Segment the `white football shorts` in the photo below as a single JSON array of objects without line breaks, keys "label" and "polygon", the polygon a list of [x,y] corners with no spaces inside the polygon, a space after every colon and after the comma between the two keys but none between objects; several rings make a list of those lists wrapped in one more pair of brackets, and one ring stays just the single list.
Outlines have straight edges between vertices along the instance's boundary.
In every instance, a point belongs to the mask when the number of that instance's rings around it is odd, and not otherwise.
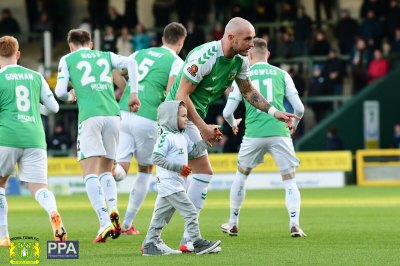
[{"label": "white football shorts", "polygon": [[157,130],[157,122],[137,115],[133,113],[121,110],[121,128],[119,134],[119,143],[117,153],[117,162],[131,162],[132,157],[134,155],[139,165],[146,166],[153,165],[152,158],[152,154],[155,143],[156,145],[158,131]]},{"label": "white football shorts", "polygon": [[96,117],[91,117],[79,123],[78,127],[77,150],[78,160],[82,160],[90,157],[97,156],[103,156],[109,159],[115,160],[119,136],[120,122],[120,116],[94,116]]},{"label": "white football shorts", "polygon": [[5,177],[5,176],[12,175],[15,171],[16,164],[18,163],[18,176],[20,180],[25,182],[34,183],[47,184],[47,154],[46,150],[39,148],[16,148],[12,147],[0,146],[0,176]]},{"label": "white football shorts", "polygon": [[280,171],[299,166],[299,160],[295,154],[292,138],[275,136],[275,137],[252,138],[244,137],[241,144],[238,156],[238,163],[239,167],[244,168],[249,168],[253,169],[259,164],[264,162],[264,156],[266,153],[270,153],[272,157]]}]

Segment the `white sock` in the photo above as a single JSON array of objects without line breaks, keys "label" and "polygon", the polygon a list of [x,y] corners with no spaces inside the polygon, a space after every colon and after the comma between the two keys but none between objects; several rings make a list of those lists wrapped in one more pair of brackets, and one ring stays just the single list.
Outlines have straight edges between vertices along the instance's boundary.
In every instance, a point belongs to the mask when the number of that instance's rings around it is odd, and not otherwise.
[{"label": "white sock", "polygon": [[285,188],[286,194],[285,198],[287,210],[288,210],[290,221],[290,227],[294,225],[298,225],[299,227],[300,205],[301,199],[299,190],[298,189],[295,179],[291,179],[287,180],[284,180],[283,183]]},{"label": "white sock", "polygon": [[85,176],[84,181],[88,197],[90,201],[93,208],[98,216],[101,228],[111,223],[109,218],[106,204],[102,187],[96,175],[88,174],[90,175]]},{"label": "white sock", "polygon": [[116,181],[120,181],[126,178],[127,174],[124,169],[120,164],[116,164],[116,166],[114,170],[114,178]]},{"label": "white sock", "polygon": [[35,194],[35,198],[41,206],[48,214],[50,216],[53,211],[57,211],[56,200],[54,194],[46,188],[40,188],[42,189],[38,189]]},{"label": "white sock", "polygon": [[138,172],[136,182],[130,193],[129,200],[127,208],[123,222],[123,229],[125,230],[129,229],[133,222],[135,218],[143,203],[148,191],[149,184],[152,174],[145,173],[141,172]]},{"label": "white sock", "polygon": [[116,212],[118,208],[117,205],[117,186],[113,176],[112,176],[111,172],[106,172],[99,175],[99,179],[104,192],[105,198],[108,204],[108,207],[110,211],[116,210]]},{"label": "white sock", "polygon": [[197,209],[202,209],[207,194],[208,186],[212,177],[212,175],[204,174],[193,174],[192,177],[192,181],[191,181],[187,190],[187,194],[189,198]]},{"label": "white sock", "polygon": [[8,206],[6,198],[5,189],[5,188],[0,187],[0,238],[7,237],[9,236],[8,231],[8,221],[7,217],[8,213]]},{"label": "white sock", "polygon": [[239,214],[241,206],[245,198],[246,190],[245,185],[248,175],[244,175],[244,174],[238,171],[236,171],[236,175],[231,187],[230,194],[230,215],[229,224],[238,226],[239,218]]}]

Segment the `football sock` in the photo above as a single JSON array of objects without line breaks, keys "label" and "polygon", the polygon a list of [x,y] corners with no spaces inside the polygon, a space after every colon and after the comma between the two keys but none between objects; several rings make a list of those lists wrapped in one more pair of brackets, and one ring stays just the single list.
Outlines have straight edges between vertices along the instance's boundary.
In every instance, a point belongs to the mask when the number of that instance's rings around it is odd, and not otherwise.
[{"label": "football sock", "polygon": [[117,204],[117,187],[116,182],[113,177],[111,173],[112,172],[106,172],[99,175],[99,179],[104,192],[105,198],[108,204],[108,207],[110,211],[118,209]]},{"label": "football sock", "polygon": [[8,236],[8,222],[7,218],[8,212],[8,206],[5,193],[5,188],[0,187],[0,238],[2,238]]},{"label": "football sock", "polygon": [[46,188],[40,188],[42,189],[38,189],[35,194],[35,198],[41,206],[48,214],[50,216],[53,211],[57,211],[56,200],[54,194]]},{"label": "football sock", "polygon": [[285,180],[283,182],[285,188],[286,196],[285,195],[286,206],[289,214],[290,222],[290,226],[295,225],[299,225],[300,208],[300,204],[301,200],[300,193],[297,186],[296,181],[294,178],[293,179]]},{"label": "football sock", "polygon": [[192,179],[189,185],[187,192],[187,194],[189,198],[197,209],[202,209],[207,194],[208,186],[212,177],[212,175],[204,174],[192,174]]},{"label": "football sock", "polygon": [[100,223],[100,227],[103,227],[111,223],[108,214],[107,208],[102,187],[96,175],[88,174],[90,175],[85,176],[84,181],[86,189],[87,194],[93,208],[98,216],[99,221]]},{"label": "football sock", "polygon": [[128,204],[123,223],[123,230],[129,229],[143,203],[148,191],[149,184],[152,174],[150,173],[138,172],[137,177],[135,184],[130,193],[129,200]]},{"label": "football sock", "polygon": [[244,175],[244,174],[238,171],[236,171],[236,175],[231,187],[230,194],[230,215],[229,224],[234,225],[238,225],[239,219],[239,214],[241,206],[245,198],[246,190],[245,185],[248,175]]}]

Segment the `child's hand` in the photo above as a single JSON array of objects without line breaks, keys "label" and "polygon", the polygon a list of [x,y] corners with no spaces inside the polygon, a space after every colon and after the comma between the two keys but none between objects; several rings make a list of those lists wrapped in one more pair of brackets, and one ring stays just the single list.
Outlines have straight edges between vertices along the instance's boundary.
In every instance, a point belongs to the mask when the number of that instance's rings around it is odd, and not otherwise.
[{"label": "child's hand", "polygon": [[192,168],[188,166],[185,165],[184,164],[180,173],[180,175],[184,176],[185,177],[189,176],[192,172]]}]

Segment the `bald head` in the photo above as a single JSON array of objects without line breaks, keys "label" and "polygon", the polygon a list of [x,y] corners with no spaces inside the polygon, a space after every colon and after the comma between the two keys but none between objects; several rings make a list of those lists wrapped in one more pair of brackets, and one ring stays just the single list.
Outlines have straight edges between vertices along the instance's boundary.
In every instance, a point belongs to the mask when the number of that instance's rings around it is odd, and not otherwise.
[{"label": "bald head", "polygon": [[236,18],[232,18],[227,24],[225,28],[225,35],[230,34],[236,35],[237,34],[243,31],[250,31],[255,32],[253,25],[248,21],[244,19],[239,17],[234,17]]},{"label": "bald head", "polygon": [[253,46],[253,39],[255,36],[255,30],[252,24],[248,21],[244,19],[239,17],[235,17],[230,20],[226,26],[225,29],[224,35],[222,39],[222,44],[224,51],[224,55],[229,58],[239,54],[243,56],[247,56],[248,52]]}]

